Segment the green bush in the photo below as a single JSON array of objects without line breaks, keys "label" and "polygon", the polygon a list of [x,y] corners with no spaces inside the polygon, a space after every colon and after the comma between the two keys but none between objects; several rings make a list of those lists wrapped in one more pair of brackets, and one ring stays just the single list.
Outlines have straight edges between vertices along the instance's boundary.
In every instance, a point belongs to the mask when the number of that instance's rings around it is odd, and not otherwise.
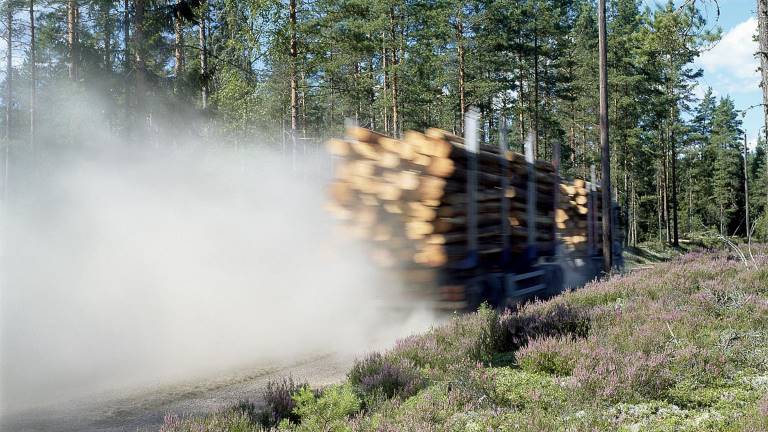
[{"label": "green bush", "polygon": [[502,406],[512,407],[517,410],[523,410],[535,407],[546,410],[557,410],[566,400],[566,390],[553,378],[542,374],[523,371],[506,367],[496,369],[493,378],[494,384],[493,401]]},{"label": "green bush", "polygon": [[349,384],[332,386],[326,389],[318,396],[308,387],[304,387],[292,397],[296,405],[294,412],[302,421],[296,430],[314,432],[318,431],[335,432],[351,431],[347,421],[348,417],[358,412],[361,407],[361,402],[355,394]]}]

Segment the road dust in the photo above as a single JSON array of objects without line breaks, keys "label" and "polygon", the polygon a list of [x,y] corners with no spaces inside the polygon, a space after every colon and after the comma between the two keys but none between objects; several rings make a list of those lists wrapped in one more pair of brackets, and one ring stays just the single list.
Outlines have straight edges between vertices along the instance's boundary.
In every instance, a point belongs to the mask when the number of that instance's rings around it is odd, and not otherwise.
[{"label": "road dust", "polygon": [[169,148],[116,143],[103,136],[98,144],[48,152],[36,166],[11,165],[9,198],[4,212],[3,235],[0,383],[3,413],[125,387],[152,385],[251,364],[262,365],[331,352],[360,353],[431,324],[429,314],[403,322],[402,316],[388,317],[379,303],[397,288],[369,263],[361,247],[339,235],[331,218],[325,212],[325,173],[330,172],[329,159],[313,160],[313,170],[274,151],[260,151],[256,145],[238,147],[186,145]]}]

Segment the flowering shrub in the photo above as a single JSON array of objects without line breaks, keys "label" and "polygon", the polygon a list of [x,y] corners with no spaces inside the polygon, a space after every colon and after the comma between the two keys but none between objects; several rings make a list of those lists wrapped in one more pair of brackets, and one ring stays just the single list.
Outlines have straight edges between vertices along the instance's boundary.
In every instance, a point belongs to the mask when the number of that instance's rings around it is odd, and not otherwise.
[{"label": "flowering shrub", "polygon": [[516,353],[517,362],[520,368],[529,372],[540,373],[544,373],[557,376],[568,376],[572,374],[576,362],[578,346],[571,337],[546,337],[544,338],[536,339],[530,342]]},{"label": "flowering shrub", "polygon": [[536,303],[532,305],[525,306],[518,311],[504,316],[501,323],[506,330],[506,350],[516,350],[524,346],[531,340],[546,337],[561,337],[566,336],[583,338],[588,335],[590,324],[590,316],[585,309],[564,303]]},{"label": "flowering shrub", "polygon": [[379,397],[390,398],[395,396],[408,397],[414,394],[424,385],[418,371],[409,360],[404,359],[396,363],[378,353],[373,353],[355,363],[348,374],[349,381],[361,396],[367,399]]},{"label": "flowering shrub", "polygon": [[573,371],[571,386],[581,390],[587,398],[598,398],[614,402],[624,401],[633,402],[660,397],[673,383],[668,369],[669,361],[668,354],[647,354],[639,352],[628,353],[617,351],[613,348],[601,346],[596,346],[591,349],[583,349]]},{"label": "flowering shrub", "polygon": [[276,425],[285,419],[292,423],[297,423],[301,420],[298,415],[294,413],[295,405],[294,396],[301,390],[309,387],[305,384],[296,384],[291,376],[280,380],[268,382],[263,392],[263,399],[266,406],[266,410],[259,414],[259,421],[263,426],[268,427]]}]

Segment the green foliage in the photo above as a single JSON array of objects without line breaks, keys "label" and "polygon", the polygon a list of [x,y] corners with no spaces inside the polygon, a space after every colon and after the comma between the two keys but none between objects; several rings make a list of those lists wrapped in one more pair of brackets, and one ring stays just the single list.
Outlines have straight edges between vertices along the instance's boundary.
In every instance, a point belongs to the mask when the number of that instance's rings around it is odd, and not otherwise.
[{"label": "green foliage", "polygon": [[361,402],[355,394],[350,385],[335,385],[326,389],[318,396],[308,387],[303,387],[298,393],[293,396],[296,406],[293,412],[300,417],[301,423],[296,430],[303,431],[318,431],[339,432],[352,430],[347,423],[348,417],[359,411],[361,407]]},{"label": "green foliage", "polygon": [[493,378],[495,385],[493,396],[494,402],[499,405],[513,408],[517,410],[527,410],[544,406],[548,410],[557,411],[567,400],[566,389],[554,379],[547,375],[508,368],[500,368],[495,371]]}]

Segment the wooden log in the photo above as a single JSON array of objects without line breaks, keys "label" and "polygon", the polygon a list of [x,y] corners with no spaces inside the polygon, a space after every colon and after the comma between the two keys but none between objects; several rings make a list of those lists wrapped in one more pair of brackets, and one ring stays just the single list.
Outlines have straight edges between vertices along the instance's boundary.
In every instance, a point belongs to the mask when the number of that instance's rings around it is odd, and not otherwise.
[{"label": "wooden log", "polygon": [[355,126],[346,129],[346,135],[353,139],[361,142],[374,143],[378,143],[380,139],[385,139],[389,137],[365,128]]},{"label": "wooden log", "polygon": [[351,155],[351,148],[348,142],[343,140],[337,139],[331,139],[326,142],[326,148],[329,153],[335,156],[346,157]]}]

